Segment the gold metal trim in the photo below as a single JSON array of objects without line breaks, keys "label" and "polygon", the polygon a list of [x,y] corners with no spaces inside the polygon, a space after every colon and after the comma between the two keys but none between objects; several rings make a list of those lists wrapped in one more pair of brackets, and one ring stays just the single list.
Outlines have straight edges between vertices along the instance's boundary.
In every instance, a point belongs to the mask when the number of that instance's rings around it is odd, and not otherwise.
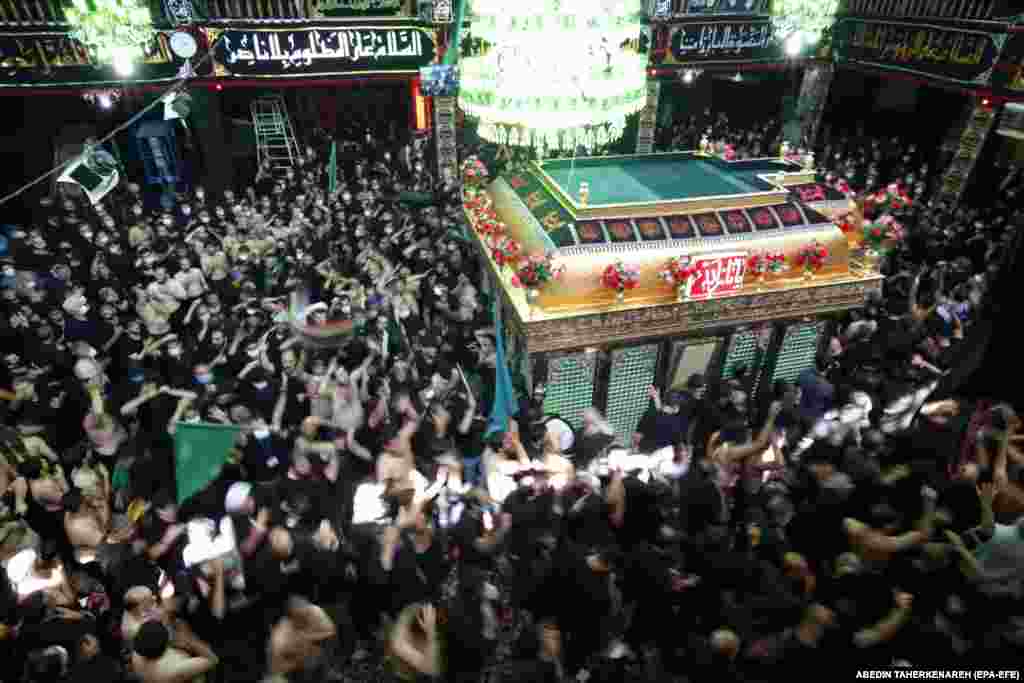
[{"label": "gold metal trim", "polygon": [[507,278],[495,264],[487,247],[476,232],[472,231],[473,243],[477,248],[494,285],[494,292],[505,312],[503,319],[517,337],[522,340],[528,354],[645,339],[706,333],[720,327],[734,327],[775,320],[825,315],[863,306],[870,292],[880,292],[884,278],[879,274],[855,268],[840,274],[823,274],[810,282],[794,279],[771,283],[769,291],[753,292],[748,289],[730,295],[697,301],[665,303],[664,298],[650,298],[625,304],[599,303],[588,310],[563,308],[559,310],[534,308],[526,300],[525,289],[511,287]]},{"label": "gold metal trim", "polygon": [[741,294],[708,300],[603,312],[554,320],[518,321],[525,332],[529,353],[565,350],[583,347],[663,337],[703,334],[717,328],[738,326],[775,320],[820,316],[863,306],[869,292],[880,291],[883,277],[875,275],[861,278],[846,278],[810,287],[802,287],[760,294]]}]

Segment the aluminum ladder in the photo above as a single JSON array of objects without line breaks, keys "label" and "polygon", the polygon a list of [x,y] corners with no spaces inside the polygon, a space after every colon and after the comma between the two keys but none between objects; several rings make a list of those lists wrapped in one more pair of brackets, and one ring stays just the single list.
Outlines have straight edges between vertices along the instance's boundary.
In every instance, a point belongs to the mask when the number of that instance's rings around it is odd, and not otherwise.
[{"label": "aluminum ladder", "polygon": [[292,168],[301,157],[301,153],[283,96],[266,96],[253,101],[251,107],[257,146],[258,161],[261,165],[265,162],[269,162],[275,174],[283,174],[287,169]]}]

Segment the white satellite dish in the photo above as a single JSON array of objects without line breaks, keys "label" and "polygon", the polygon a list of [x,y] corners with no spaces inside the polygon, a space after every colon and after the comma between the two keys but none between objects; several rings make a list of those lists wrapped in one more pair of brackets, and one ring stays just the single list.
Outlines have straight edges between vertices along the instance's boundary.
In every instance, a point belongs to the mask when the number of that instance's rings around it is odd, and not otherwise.
[{"label": "white satellite dish", "polygon": [[169,40],[170,47],[174,54],[183,59],[189,59],[197,53],[198,47],[195,39],[188,33],[179,31],[172,34]]}]

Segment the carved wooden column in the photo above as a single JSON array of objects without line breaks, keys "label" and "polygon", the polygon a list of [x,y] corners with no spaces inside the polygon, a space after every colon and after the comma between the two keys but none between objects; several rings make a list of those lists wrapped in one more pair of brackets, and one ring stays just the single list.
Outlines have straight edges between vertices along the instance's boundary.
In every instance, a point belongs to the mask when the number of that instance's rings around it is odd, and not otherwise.
[{"label": "carved wooden column", "polygon": [[985,141],[992,130],[995,115],[990,106],[982,103],[980,98],[974,97],[972,101],[972,111],[961,136],[957,151],[945,173],[939,195],[940,200],[951,204],[959,201],[967,187],[972,173],[976,165]]},{"label": "carved wooden column", "polygon": [[655,78],[648,76],[647,83],[647,98],[645,106],[640,113],[638,124],[636,154],[649,154],[653,152],[657,126],[657,119],[660,96],[660,82]]}]

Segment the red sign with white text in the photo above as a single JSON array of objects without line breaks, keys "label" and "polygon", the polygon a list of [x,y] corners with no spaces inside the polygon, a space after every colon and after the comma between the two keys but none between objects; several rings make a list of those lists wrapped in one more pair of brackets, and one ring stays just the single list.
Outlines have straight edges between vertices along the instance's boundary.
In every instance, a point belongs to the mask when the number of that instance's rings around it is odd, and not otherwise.
[{"label": "red sign with white text", "polygon": [[693,261],[697,271],[687,280],[687,298],[694,299],[708,298],[736,292],[742,289],[747,262],[746,252],[725,254],[703,257],[695,257]]}]

